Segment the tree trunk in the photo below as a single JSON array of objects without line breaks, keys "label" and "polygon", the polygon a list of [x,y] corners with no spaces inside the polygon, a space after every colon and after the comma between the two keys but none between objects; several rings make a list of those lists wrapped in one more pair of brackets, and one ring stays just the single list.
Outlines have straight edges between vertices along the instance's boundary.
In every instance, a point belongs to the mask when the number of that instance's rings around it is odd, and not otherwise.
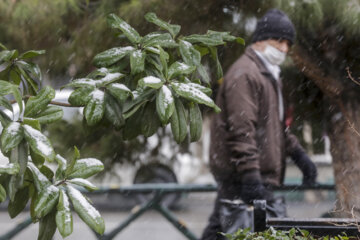
[{"label": "tree trunk", "polygon": [[359,132],[360,130],[360,103],[351,102],[351,104],[347,104],[343,106],[339,103],[341,111],[333,116],[330,122],[330,127],[331,151],[333,159],[333,165],[337,194],[337,202],[336,211],[343,217],[353,217],[360,218],[360,137]]}]

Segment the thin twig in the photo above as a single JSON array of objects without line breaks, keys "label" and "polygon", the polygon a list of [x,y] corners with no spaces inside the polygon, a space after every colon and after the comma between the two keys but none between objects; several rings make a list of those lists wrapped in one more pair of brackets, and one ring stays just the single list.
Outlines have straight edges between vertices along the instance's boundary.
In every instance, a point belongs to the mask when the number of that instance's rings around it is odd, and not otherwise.
[{"label": "thin twig", "polygon": [[346,70],[348,74],[348,78],[351,80],[356,84],[360,86],[360,82],[357,81],[352,77],[349,67],[347,67]]}]

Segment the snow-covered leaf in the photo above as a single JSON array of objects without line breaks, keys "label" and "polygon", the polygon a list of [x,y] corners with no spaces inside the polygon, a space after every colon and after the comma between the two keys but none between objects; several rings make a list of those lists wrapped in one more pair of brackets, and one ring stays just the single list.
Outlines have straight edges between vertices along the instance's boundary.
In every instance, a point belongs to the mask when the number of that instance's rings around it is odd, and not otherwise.
[{"label": "snow-covered leaf", "polygon": [[55,91],[52,87],[47,86],[43,89],[35,96],[30,97],[26,103],[24,116],[27,117],[34,117],[46,108],[47,106],[55,96]]},{"label": "snow-covered leaf", "polygon": [[164,83],[161,79],[153,76],[148,76],[143,78],[138,81],[138,85],[141,87],[148,87],[156,89],[159,89]]},{"label": "snow-covered leaf", "polygon": [[103,118],[105,110],[104,92],[98,89],[95,89],[94,91],[89,94],[91,98],[84,109],[84,115],[88,125],[93,126],[96,124]]},{"label": "snow-covered leaf", "polygon": [[72,92],[68,99],[68,102],[73,106],[84,106],[90,101],[91,97],[91,95],[90,95],[95,89],[95,87],[93,86],[90,86],[86,87],[81,87]]},{"label": "snow-covered leaf", "polygon": [[25,124],[26,125],[23,125],[25,136],[26,141],[30,144],[29,145],[34,152],[40,155],[49,161],[53,161],[55,157],[55,153],[53,148],[48,138],[39,131],[35,129],[30,126]]},{"label": "snow-covered leaf", "polygon": [[201,56],[200,52],[195,49],[192,44],[186,41],[182,40],[180,40],[180,44],[179,47],[180,53],[184,62],[189,65],[197,66],[201,64]]},{"label": "snow-covered leaf", "polygon": [[111,14],[107,16],[107,21],[110,26],[110,27],[121,30],[123,33],[129,40],[131,42],[134,44],[136,44],[140,43],[141,39],[141,37],[138,32],[122,19],[115,15],[116,14]]},{"label": "snow-covered leaf", "polygon": [[187,82],[189,83],[185,83],[189,86],[195,88],[199,90],[208,96],[209,96],[213,93],[212,92],[211,88],[206,87],[196,83],[191,82]]},{"label": "snow-covered leaf", "polygon": [[78,178],[87,178],[103,170],[104,166],[102,162],[97,159],[93,158],[87,158],[83,159],[79,159],[76,161],[72,171],[68,176],[67,178],[69,179]]},{"label": "snow-covered leaf", "polygon": [[20,123],[16,122],[12,122],[2,131],[1,136],[1,148],[4,153],[8,152],[9,151],[15,147],[23,140],[24,136],[24,134],[23,129]]},{"label": "snow-covered leaf", "polygon": [[18,173],[19,172],[19,168],[20,168],[19,164],[15,163],[16,164],[12,163],[7,163],[9,164],[1,164],[0,167],[0,174],[6,174],[13,175]]},{"label": "snow-covered leaf", "polygon": [[178,33],[180,32],[181,26],[179,25],[170,24],[158,18],[155,13],[150,12],[145,15],[145,19],[149,22],[156,24],[156,25],[165,30],[169,31],[173,38],[175,38]]},{"label": "snow-covered leaf", "polygon": [[96,80],[96,86],[99,87],[105,86],[118,80],[124,77],[125,75],[121,73],[117,72],[115,73],[108,73],[102,78],[98,80]]},{"label": "snow-covered leaf", "polygon": [[126,85],[118,83],[113,83],[109,85],[108,84],[107,89],[111,94],[112,95],[121,103],[125,101],[129,96],[133,97],[133,95],[131,91]]},{"label": "snow-covered leaf", "polygon": [[179,62],[175,62],[169,67],[168,74],[168,78],[170,79],[180,75],[186,75],[191,73],[197,68],[194,66],[190,66],[184,63]]},{"label": "snow-covered leaf", "polygon": [[189,100],[193,101],[197,103],[203,104],[213,108],[218,112],[220,110],[216,105],[213,100],[201,91],[196,87],[195,88],[194,83],[190,85],[191,84],[176,82],[172,82],[171,85],[177,94]]},{"label": "snow-covered leaf", "polygon": [[67,190],[67,193],[72,203],[75,210],[83,221],[92,229],[96,232],[101,235],[104,233],[105,229],[105,224],[103,219],[100,214],[88,201],[80,192],[73,187],[69,186],[66,186]]},{"label": "snow-covered leaf", "polygon": [[129,46],[125,47],[118,47],[112,48],[100,53],[95,56],[93,62],[95,66],[100,67],[107,67],[117,62],[123,58],[131,52],[135,50],[133,47]]},{"label": "snow-covered leaf", "polygon": [[142,42],[142,46],[145,47],[160,46],[166,48],[172,48],[177,47],[178,44],[175,42],[169,33],[150,33],[143,37]]},{"label": "snow-covered leaf", "polygon": [[131,74],[134,75],[140,73],[144,71],[146,54],[144,50],[144,52],[140,50],[136,50],[136,51],[131,52],[130,56],[130,60]]},{"label": "snow-covered leaf", "polygon": [[59,106],[48,106],[46,109],[38,114],[37,113],[36,119],[42,124],[47,124],[52,123],[61,119],[62,119],[63,115],[63,111],[61,107]]},{"label": "snow-covered leaf", "polygon": [[225,43],[222,38],[222,36],[213,34],[214,35],[209,34],[203,35],[196,34],[192,34],[194,35],[190,35],[183,38],[183,40],[187,41],[191,43],[201,43],[207,46],[215,46],[222,45]]},{"label": "snow-covered leaf", "polygon": [[35,201],[35,207],[34,209],[35,217],[39,219],[43,217],[49,213],[55,206],[58,201],[59,195],[59,188],[53,185],[49,185],[40,191]]},{"label": "snow-covered leaf", "polygon": [[159,117],[162,123],[165,124],[168,122],[175,109],[174,98],[170,89],[165,85],[163,85],[159,90],[157,93],[156,100],[156,109]]},{"label": "snow-covered leaf", "polygon": [[65,238],[70,235],[73,231],[73,219],[70,207],[70,204],[69,199],[66,193],[62,188],[60,191],[59,203],[58,201],[56,216],[56,225],[62,237]]},{"label": "snow-covered leaf", "polygon": [[198,141],[200,138],[202,134],[202,117],[200,109],[198,105],[199,104],[194,103],[190,105],[189,109],[190,127],[190,141],[193,142]]},{"label": "snow-covered leaf", "polygon": [[98,189],[98,187],[93,184],[89,181],[85,179],[81,178],[74,178],[68,181],[69,182],[76,185],[81,186],[90,191],[93,191]]},{"label": "snow-covered leaf", "polygon": [[171,117],[171,127],[174,138],[177,143],[181,143],[185,138],[187,134],[187,126],[186,122],[185,109],[180,99],[176,98],[175,101],[175,110]]},{"label": "snow-covered leaf", "polygon": [[64,87],[71,87],[75,88],[80,87],[95,87],[97,82],[96,80],[89,78],[79,78],[81,79],[76,79],[65,85]]},{"label": "snow-covered leaf", "polygon": [[32,162],[29,162],[28,164],[28,168],[31,172],[33,177],[36,189],[39,193],[42,189],[44,189],[51,184],[51,183],[47,177],[43,174],[40,171]]}]

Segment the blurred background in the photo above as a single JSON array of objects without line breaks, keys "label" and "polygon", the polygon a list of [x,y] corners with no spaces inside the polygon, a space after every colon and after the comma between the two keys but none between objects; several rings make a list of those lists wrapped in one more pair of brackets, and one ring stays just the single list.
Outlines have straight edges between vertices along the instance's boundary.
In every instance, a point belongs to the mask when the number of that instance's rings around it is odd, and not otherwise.
[{"label": "blurred background", "polygon": [[[251,35],[256,26],[256,20],[270,8],[277,7],[286,12],[293,21],[297,31],[297,42],[282,69],[284,88],[283,94],[287,103],[286,109],[287,125],[297,136],[319,169],[319,182],[333,184],[335,180],[334,171],[345,175],[341,162],[354,161],[360,154],[357,149],[359,141],[343,131],[349,127],[343,123],[351,122],[356,130],[359,115],[358,108],[360,101],[359,86],[348,78],[348,67],[356,80],[359,75],[360,29],[360,0],[222,0],[8,0],[0,0],[0,42],[9,48],[17,48],[20,52],[32,49],[46,49],[46,54],[36,59],[44,77],[43,85],[51,85],[58,89],[73,79],[83,77],[93,69],[92,60],[96,54],[112,47],[125,45],[124,38],[111,31],[106,22],[107,13],[115,13],[125,20],[143,35],[157,29],[143,19],[146,12],[154,12],[162,19],[182,26],[180,34],[204,33],[208,30],[228,31],[233,35],[243,37],[247,46],[231,43],[218,50],[224,73],[251,43]],[[214,184],[214,180],[208,170],[209,126],[212,111],[204,107],[203,136],[199,142],[179,145],[174,142],[168,129],[161,129],[151,138],[139,137],[130,141],[123,140],[118,132],[108,125],[89,130],[82,122],[81,109],[64,109],[66,118],[60,123],[47,126],[46,131],[58,152],[65,156],[71,154],[74,145],[78,147],[83,157],[91,156],[103,160],[106,170],[94,180],[101,186],[122,186],[145,182],[168,182]],[[290,216],[319,217],[332,209],[336,197],[333,191],[286,192],[289,205]],[[176,197],[169,204],[191,222],[199,235],[212,209],[214,194],[204,193]],[[105,210],[116,209],[122,214],[142,201],[131,196],[106,196],[93,201]],[[285,183],[301,183],[302,175],[289,160]],[[213,99],[221,82],[215,76],[215,69],[207,68],[212,77]],[[200,208],[200,217],[183,215]],[[355,150],[345,156],[352,143]],[[181,236],[173,236],[166,239],[185,239]],[[130,239],[120,234],[118,239]],[[143,219],[145,226],[149,219]],[[152,239],[161,239],[160,235]],[[333,163],[338,159],[338,164]]]}]

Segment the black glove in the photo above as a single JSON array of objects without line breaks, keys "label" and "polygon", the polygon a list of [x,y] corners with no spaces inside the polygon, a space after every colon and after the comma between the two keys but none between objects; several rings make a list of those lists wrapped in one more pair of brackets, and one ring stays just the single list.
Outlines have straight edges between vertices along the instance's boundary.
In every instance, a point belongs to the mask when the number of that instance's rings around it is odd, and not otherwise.
[{"label": "black glove", "polygon": [[317,169],[315,165],[304,151],[300,149],[299,149],[295,151],[290,155],[292,159],[297,166],[301,171],[303,175],[303,184],[306,185],[313,185],[316,183],[317,173]]},{"label": "black glove", "polygon": [[251,170],[243,173],[241,179],[242,183],[241,188],[241,197],[244,202],[248,204],[252,204],[254,200],[265,200],[270,201],[273,199],[273,195],[271,191],[268,189],[262,184],[260,172],[257,170]]}]

